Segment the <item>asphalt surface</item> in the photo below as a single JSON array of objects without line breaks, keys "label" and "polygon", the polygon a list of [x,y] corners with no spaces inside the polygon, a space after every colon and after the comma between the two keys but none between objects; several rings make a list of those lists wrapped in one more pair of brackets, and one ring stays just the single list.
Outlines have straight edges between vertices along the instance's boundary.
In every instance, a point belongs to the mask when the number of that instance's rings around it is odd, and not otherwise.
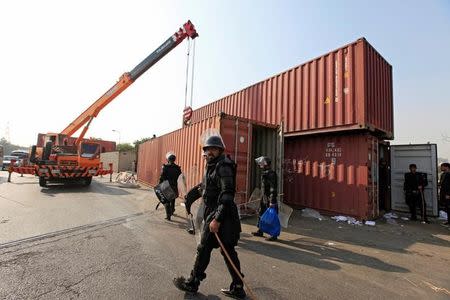
[{"label": "asphalt surface", "polygon": [[[181,275],[187,276],[192,266],[196,244],[195,238],[185,232],[186,221],[182,207],[178,206],[173,223],[163,220],[163,209],[155,210],[156,200],[149,189],[123,189],[103,178],[97,178],[89,188],[75,187],[60,187],[40,188],[32,176],[13,177],[13,184],[6,183],[6,172],[1,172],[0,178],[0,299],[225,299],[218,291],[229,284],[230,279],[219,251],[215,251],[198,295],[189,297],[172,286],[172,278]],[[296,212],[288,230],[282,232],[279,242],[268,242],[250,235],[255,219],[243,220],[243,231],[238,249],[245,278],[259,299],[450,299],[450,230],[437,224],[426,225],[404,221],[394,225],[378,221],[376,227],[358,226],[337,223],[329,219],[322,221],[302,217]]]}]

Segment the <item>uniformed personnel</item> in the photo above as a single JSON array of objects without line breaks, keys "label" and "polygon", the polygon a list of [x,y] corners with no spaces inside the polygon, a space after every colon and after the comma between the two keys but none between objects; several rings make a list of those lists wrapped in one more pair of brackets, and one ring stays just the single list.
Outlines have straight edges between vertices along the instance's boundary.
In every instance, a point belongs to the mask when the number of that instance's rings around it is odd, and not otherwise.
[{"label": "uniformed personnel", "polygon": [[179,194],[178,191],[178,179],[182,172],[180,167],[175,163],[176,157],[174,153],[168,152],[166,155],[167,163],[163,165],[162,170],[159,181],[161,183],[166,180],[169,182],[170,186],[175,194],[175,197],[172,199],[167,199],[168,201],[164,205],[166,212],[166,220],[171,220],[171,216],[175,213],[175,201]]},{"label": "uniformed personnel", "polygon": [[[192,202],[202,196],[205,207],[204,216],[205,225],[201,237],[201,241],[197,248],[197,252],[193,268],[188,279],[181,277],[174,278],[174,283],[177,288],[186,292],[193,293],[197,292],[201,281],[206,278],[206,270],[210,260],[212,250],[219,247],[218,241],[215,235],[217,233],[236,268],[241,272],[240,263],[235,247],[237,244],[240,236],[241,226],[237,207],[234,201],[235,191],[235,187],[236,167],[235,163],[224,155],[225,148],[222,139],[219,135],[213,135],[208,138],[203,147],[207,159],[206,170],[200,189],[198,185],[187,195],[191,195],[186,201],[186,208],[189,214]],[[221,253],[224,259],[232,280],[229,288],[220,290],[227,296],[239,299],[244,299],[246,294],[243,288],[243,283],[240,277],[234,270],[231,264],[227,259],[225,254],[221,248]],[[197,192],[197,196],[192,196]]]},{"label": "uniformed personnel", "polygon": [[[277,191],[278,191],[277,184],[277,175],[275,171],[271,167],[271,159],[266,156],[262,156],[254,160],[262,170],[261,181],[262,198],[261,196],[259,211],[258,220],[258,230],[251,233],[255,236],[263,237],[263,232],[260,230],[259,225],[261,217],[269,207],[274,207],[278,212]],[[273,242],[277,240],[277,236],[271,236],[265,239]]]},{"label": "uniformed personnel", "polygon": [[418,204],[421,212],[422,222],[429,223],[426,212],[426,202],[423,196],[424,188],[426,184],[422,175],[422,173],[417,172],[417,168],[416,164],[410,164],[409,166],[410,172],[404,174],[404,187],[405,197],[406,203],[409,207],[411,215],[411,220],[417,220],[416,208]]}]

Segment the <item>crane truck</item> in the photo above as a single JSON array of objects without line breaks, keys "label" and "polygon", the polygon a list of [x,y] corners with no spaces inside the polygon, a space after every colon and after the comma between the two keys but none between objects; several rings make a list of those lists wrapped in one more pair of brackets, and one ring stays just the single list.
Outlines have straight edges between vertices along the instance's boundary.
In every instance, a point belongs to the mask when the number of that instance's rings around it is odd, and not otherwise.
[{"label": "crane truck", "polygon": [[[133,69],[129,72],[125,72],[113,86],[109,89],[88,108],[59,133],[49,133],[45,134],[43,146],[36,145],[31,147],[30,161],[32,165],[24,167],[11,167],[9,170],[10,174],[13,172],[33,174],[39,177],[39,186],[46,187],[48,182],[79,182],[86,186],[90,186],[93,176],[108,174],[112,173],[112,167],[108,170],[103,169],[100,160],[100,144],[94,140],[83,139],[93,119],[98,116],[99,112],[150,68],[178,45],[186,38],[194,39],[199,36],[192,22],[188,21],[153,52],[149,55]],[[78,138],[74,139],[72,135],[82,128],[84,126]]]}]

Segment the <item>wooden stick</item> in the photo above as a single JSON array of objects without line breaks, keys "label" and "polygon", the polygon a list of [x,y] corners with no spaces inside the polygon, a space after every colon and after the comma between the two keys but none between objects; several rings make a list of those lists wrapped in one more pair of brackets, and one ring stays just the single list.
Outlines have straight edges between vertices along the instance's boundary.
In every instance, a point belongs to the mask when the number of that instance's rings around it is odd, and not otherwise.
[{"label": "wooden stick", "polygon": [[249,286],[244,280],[240,272],[234,264],[229,255],[222,242],[219,237],[217,233],[214,233],[217,239],[222,250],[225,254],[226,257],[232,266],[234,270],[240,279],[241,279],[249,294],[250,299],[256,300],[257,299]]}]

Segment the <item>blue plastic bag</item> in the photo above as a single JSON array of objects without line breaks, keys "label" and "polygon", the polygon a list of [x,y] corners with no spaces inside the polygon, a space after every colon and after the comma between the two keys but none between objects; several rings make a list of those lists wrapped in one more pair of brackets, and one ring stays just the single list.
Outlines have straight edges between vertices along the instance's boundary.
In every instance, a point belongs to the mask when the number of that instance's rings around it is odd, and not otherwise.
[{"label": "blue plastic bag", "polygon": [[260,220],[259,224],[259,228],[261,231],[270,235],[273,237],[278,237],[280,234],[281,228],[280,223],[276,209],[272,207],[269,207],[264,213],[261,217]]}]

